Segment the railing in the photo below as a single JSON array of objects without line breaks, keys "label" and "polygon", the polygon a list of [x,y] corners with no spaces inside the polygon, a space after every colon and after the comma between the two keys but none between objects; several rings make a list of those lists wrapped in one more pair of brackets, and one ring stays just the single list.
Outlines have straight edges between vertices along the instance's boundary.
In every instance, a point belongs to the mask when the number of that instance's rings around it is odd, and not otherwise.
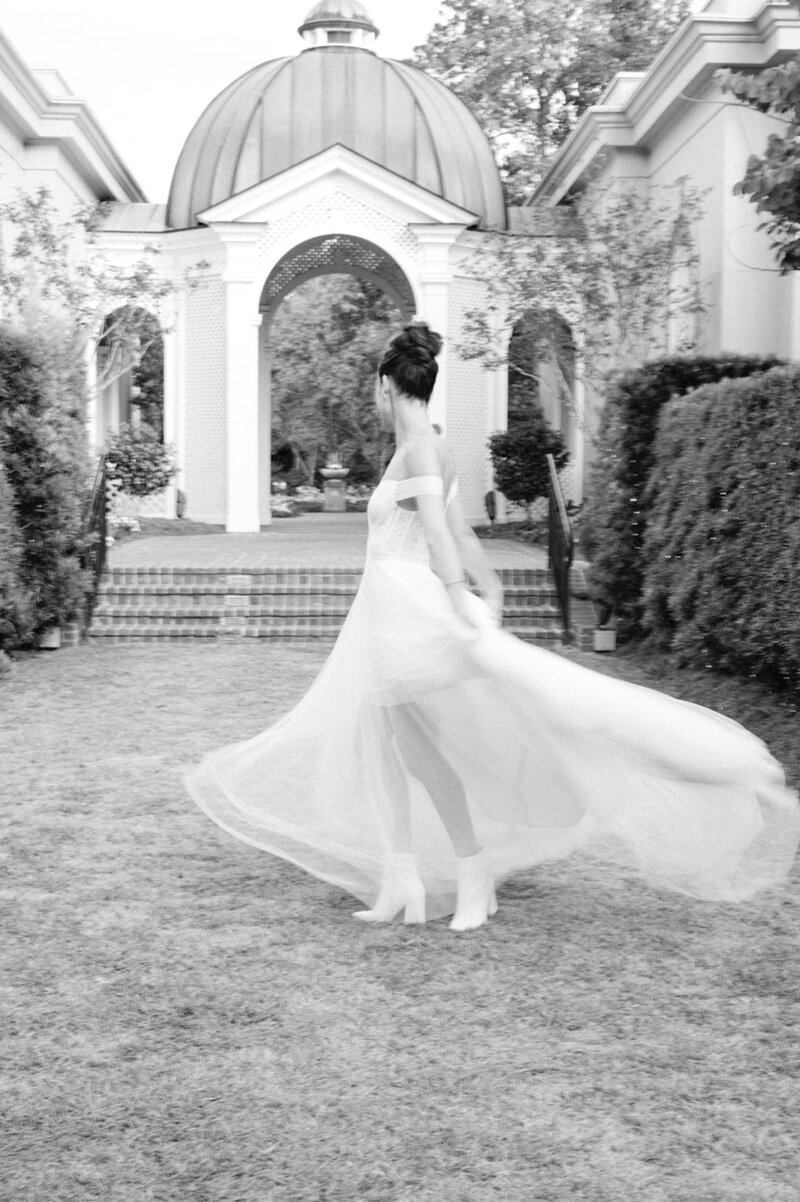
[{"label": "railing", "polygon": [[553,456],[549,453],[547,457],[550,481],[549,496],[549,522],[548,543],[549,567],[553,574],[561,613],[565,643],[570,643],[572,639],[570,616],[570,569],[573,561],[574,541],[572,527],[563,497]]},{"label": "railing", "polygon": [[107,511],[106,490],[107,478],[106,459],[104,454],[99,461],[92,492],[84,520],[82,566],[89,576],[85,594],[83,633],[89,627],[106,559],[107,547]]}]

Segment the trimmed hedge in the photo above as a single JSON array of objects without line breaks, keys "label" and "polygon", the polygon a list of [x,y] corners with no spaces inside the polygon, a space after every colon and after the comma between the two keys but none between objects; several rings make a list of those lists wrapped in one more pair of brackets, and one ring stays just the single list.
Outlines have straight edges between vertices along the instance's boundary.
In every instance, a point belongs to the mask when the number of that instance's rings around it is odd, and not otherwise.
[{"label": "trimmed hedge", "polygon": [[31,622],[33,630],[74,618],[83,602],[84,580],[80,564],[82,526],[89,472],[85,427],[85,382],[68,345],[61,343],[56,332],[47,340],[0,328],[0,454],[14,501],[14,515],[20,540],[16,574],[18,587],[31,598]]},{"label": "trimmed hedge", "polygon": [[800,368],[779,368],[750,379],[728,380],[702,389],[666,407],[654,451],[654,468],[648,498],[648,530],[644,545],[645,561],[643,626],[663,645],[675,649],[681,660],[756,677],[800,692]]},{"label": "trimmed hedge", "polygon": [[546,458],[547,453],[552,454],[557,471],[568,463],[569,455],[562,434],[549,424],[539,404],[528,404],[526,412],[510,421],[508,431],[493,433],[488,440],[496,487],[511,501],[525,506],[530,514],[530,507],[539,499],[547,496],[549,491],[549,469]]},{"label": "trimmed hedge", "polygon": [[587,505],[581,542],[592,565],[589,580],[593,598],[604,620],[614,614],[621,637],[640,632],[644,567],[643,551],[648,519],[647,487],[653,463],[654,448],[661,408],[674,397],[685,395],[706,384],[713,384],[725,378],[747,377],[773,368],[779,363],[774,357],[762,358],[732,355],[709,358],[674,357],[651,361],[642,367],[622,374],[614,381],[601,418],[596,456],[587,487]]},{"label": "trimmed hedge", "polygon": [[5,470],[0,460],[0,652],[17,645],[30,634],[30,599],[20,582],[21,541],[15,513],[13,493]]}]

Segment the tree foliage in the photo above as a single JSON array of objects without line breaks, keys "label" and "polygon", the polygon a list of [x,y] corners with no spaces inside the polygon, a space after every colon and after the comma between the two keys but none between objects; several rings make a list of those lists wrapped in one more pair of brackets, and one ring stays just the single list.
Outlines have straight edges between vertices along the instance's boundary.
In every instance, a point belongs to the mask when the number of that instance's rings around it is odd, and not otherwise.
[{"label": "tree foliage", "polygon": [[124,492],[133,497],[147,497],[162,491],[169,484],[177,469],[172,449],[162,443],[160,433],[146,423],[135,425],[129,423],[122,426],[118,432],[110,437],[107,447],[108,478],[117,480]]},{"label": "tree foliage", "polygon": [[89,467],[85,435],[83,379],[73,363],[64,360],[49,340],[0,328],[0,455],[14,500],[14,517],[19,539],[16,576],[20,591],[29,601],[31,625],[35,629],[75,618],[82,601],[83,581],[81,562],[84,511],[88,487]]},{"label": "tree foliage", "polygon": [[[640,632],[646,559],[644,550],[652,493],[654,450],[661,411],[671,398],[698,394],[695,390],[719,381],[763,373],[776,365],[776,359],[728,355],[715,357],[680,356],[655,360],[615,377],[603,410],[595,457],[587,487],[587,509],[581,543],[591,561],[590,586],[604,622],[613,614],[623,637]],[[695,499],[689,489],[689,504]]]},{"label": "tree foliage", "polygon": [[0,661],[5,647],[12,647],[30,632],[30,599],[20,580],[20,568],[23,550],[15,511],[13,491],[1,458],[0,459]]},{"label": "tree foliage", "polygon": [[669,404],[664,411],[655,445],[647,537],[645,541],[644,626],[684,661],[757,677],[800,691],[800,649],[797,638],[797,600],[800,589],[800,409],[795,402],[800,388],[800,369],[781,367],[743,380],[725,379]]},{"label": "tree foliage", "polygon": [[273,449],[277,453],[287,446],[293,450],[292,456],[283,455],[283,466],[299,457],[302,471],[310,483],[327,457],[337,457],[347,467],[356,466],[375,481],[381,473],[387,446],[375,411],[374,396],[375,373],[383,346],[401,319],[395,304],[375,285],[349,276],[336,275],[318,278],[301,285],[282,302],[268,335],[272,358]]},{"label": "tree foliage", "polygon": [[[680,318],[683,332],[676,349],[686,353],[695,347],[695,319],[704,310],[693,233],[702,211],[702,196],[683,179],[670,187],[639,191],[624,187],[590,187],[562,217],[558,226],[540,235],[486,238],[474,270],[487,285],[487,303],[467,313],[459,353],[466,359],[478,359],[490,368],[508,367],[512,375],[535,376],[536,360],[542,361],[548,346],[557,362],[565,357],[564,322],[569,323],[579,343],[585,379],[601,387],[610,372],[637,366],[664,349],[666,329]],[[527,331],[526,339],[511,338],[520,327]]]},{"label": "tree foliage", "polygon": [[67,221],[58,210],[47,187],[41,187],[34,193],[19,192],[15,199],[0,205],[0,219],[5,227],[0,262],[0,316],[9,325],[37,337],[59,337],[63,354],[84,365],[88,354],[100,349],[97,385],[101,388],[137,365],[160,331],[149,310],[159,310],[174,288],[158,274],[156,252],[148,248],[144,256],[125,269],[111,263],[101,248],[100,233],[106,206],[80,207]]},{"label": "tree foliage", "polygon": [[795,59],[755,74],[728,71],[720,72],[718,77],[723,89],[754,108],[782,119],[785,128],[769,135],[764,153],[749,156],[744,178],[735,185],[734,192],[747,197],[755,204],[758,212],[770,215],[760,226],[772,236],[781,274],[800,269],[800,59]]},{"label": "tree foliage", "polygon": [[495,433],[490,438],[489,443],[496,485],[509,500],[525,506],[529,511],[534,502],[548,494],[549,484],[549,470],[546,457],[548,453],[552,455],[558,470],[565,466],[569,457],[562,435],[550,426],[540,408],[533,404],[524,416],[517,417],[509,426],[508,431]]},{"label": "tree foliage", "polygon": [[581,3],[554,4],[549,0],[446,0],[441,17],[422,46],[415,48],[413,62],[447,84],[471,106],[493,146],[510,203],[519,203],[540,177],[545,160],[560,145],[588,106],[596,102],[616,71],[644,69],[690,10],[688,0],[585,0]]}]

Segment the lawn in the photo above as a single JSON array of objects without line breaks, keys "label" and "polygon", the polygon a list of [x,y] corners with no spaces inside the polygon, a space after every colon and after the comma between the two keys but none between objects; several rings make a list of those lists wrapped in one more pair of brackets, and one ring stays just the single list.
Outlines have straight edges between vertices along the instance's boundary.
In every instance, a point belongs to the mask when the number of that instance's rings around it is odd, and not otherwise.
[{"label": "lawn", "polygon": [[[503,887],[499,915],[479,932],[454,937],[445,924],[371,926],[352,921],[353,900],[286,865],[224,836],[181,792],[180,770],[211,746],[256,732],[302,694],[322,662],[321,650],[224,643],[194,646],[93,647],[23,656],[0,682],[4,1060],[0,1195],[9,1202],[429,1202],[733,1202],[798,1202],[797,1108],[800,1030],[798,871],[786,888],[741,907],[703,903],[646,889],[631,876],[586,857],[538,868]],[[798,712],[762,690],[625,656],[586,658],[595,667],[715,703],[758,730],[799,782]]]}]

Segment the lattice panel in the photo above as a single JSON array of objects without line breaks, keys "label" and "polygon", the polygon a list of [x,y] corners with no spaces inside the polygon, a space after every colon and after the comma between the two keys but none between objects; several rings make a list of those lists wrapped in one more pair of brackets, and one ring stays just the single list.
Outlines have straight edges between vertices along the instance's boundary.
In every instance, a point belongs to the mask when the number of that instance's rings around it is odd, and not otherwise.
[{"label": "lattice panel", "polygon": [[292,241],[298,244],[318,235],[321,228],[330,227],[332,212],[340,217],[343,226],[362,230],[366,238],[385,247],[390,255],[393,248],[400,254],[414,261],[418,260],[419,250],[415,237],[407,227],[389,216],[374,209],[344,192],[337,192],[332,195],[321,197],[288,216],[270,224],[268,234],[261,248],[262,260],[265,266],[274,245]]},{"label": "lattice panel", "polygon": [[227,499],[226,334],[226,304],[224,284],[218,280],[207,280],[189,292],[187,299],[185,368],[186,440],[186,461],[183,487],[187,495],[187,517],[217,523],[225,521]]},{"label": "lattice panel", "polygon": [[313,275],[363,271],[375,277],[388,286],[402,301],[410,316],[414,309],[414,299],[408,281],[393,259],[377,247],[350,236],[335,235],[303,244],[281,260],[272,273],[262,295],[262,307],[267,308],[276,303],[291,290],[294,283],[299,283]]},{"label": "lattice panel", "polygon": [[447,435],[457,463],[463,504],[468,518],[474,521],[484,521],[487,517],[484,498],[489,486],[490,464],[487,442],[491,429],[492,413],[490,376],[478,362],[462,360],[456,352],[456,346],[463,341],[463,322],[466,311],[481,304],[483,289],[479,281],[461,278],[454,281],[450,288],[448,340],[448,410]]}]

